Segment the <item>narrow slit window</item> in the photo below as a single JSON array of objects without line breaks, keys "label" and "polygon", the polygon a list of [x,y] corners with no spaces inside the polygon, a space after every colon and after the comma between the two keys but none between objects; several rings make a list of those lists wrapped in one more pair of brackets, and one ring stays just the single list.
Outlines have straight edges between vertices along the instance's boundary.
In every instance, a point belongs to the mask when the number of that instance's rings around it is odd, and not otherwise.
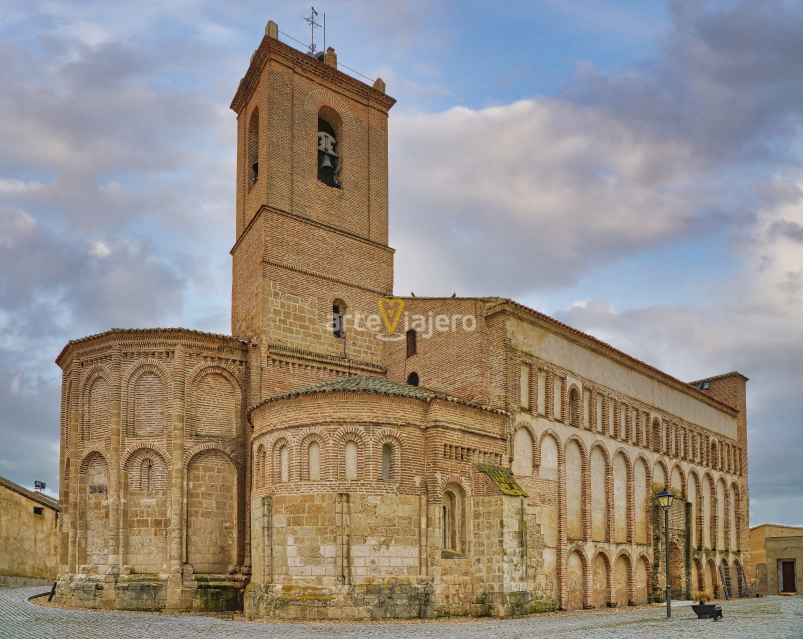
[{"label": "narrow slit window", "polygon": [[417,335],[415,329],[409,329],[406,334],[406,341],[407,353],[406,355],[408,358],[412,356],[417,354]]}]

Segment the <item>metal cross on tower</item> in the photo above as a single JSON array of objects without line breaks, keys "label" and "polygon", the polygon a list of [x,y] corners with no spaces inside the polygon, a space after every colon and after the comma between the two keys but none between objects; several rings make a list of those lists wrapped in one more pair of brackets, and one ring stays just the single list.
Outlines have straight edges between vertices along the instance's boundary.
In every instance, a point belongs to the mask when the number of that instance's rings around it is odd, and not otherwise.
[{"label": "metal cross on tower", "polygon": [[314,5],[311,8],[311,13],[310,17],[304,19],[310,24],[311,30],[311,43],[309,46],[309,53],[314,54],[316,51],[316,46],[314,40],[314,28],[322,26],[316,22],[315,19],[319,13],[314,9]]}]

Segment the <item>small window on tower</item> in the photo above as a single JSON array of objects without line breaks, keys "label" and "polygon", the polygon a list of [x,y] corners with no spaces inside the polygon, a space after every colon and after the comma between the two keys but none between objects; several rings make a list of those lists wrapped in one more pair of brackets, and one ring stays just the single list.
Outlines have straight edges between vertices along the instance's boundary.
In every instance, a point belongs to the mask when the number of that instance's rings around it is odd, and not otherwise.
[{"label": "small window on tower", "polygon": [[340,188],[340,175],[342,164],[337,148],[337,141],[335,132],[331,124],[322,118],[318,118],[318,179],[329,186],[333,187]]},{"label": "small window on tower", "polygon": [[33,507],[33,511],[35,515],[43,515],[44,513],[44,511],[42,507]]},{"label": "small window on tower", "polygon": [[250,118],[248,130],[248,185],[249,189],[258,181],[259,173],[259,111],[255,108]]},{"label": "small window on tower", "polygon": [[406,335],[407,357],[409,358],[417,353],[417,337],[416,332],[413,328],[407,331]]},{"label": "small window on tower", "polygon": [[340,339],[345,338],[345,327],[346,307],[342,300],[336,300],[333,304],[332,324],[333,328],[333,336]]},{"label": "small window on tower", "polygon": [[408,376],[407,384],[413,386],[419,386],[419,377],[417,373],[413,372]]}]

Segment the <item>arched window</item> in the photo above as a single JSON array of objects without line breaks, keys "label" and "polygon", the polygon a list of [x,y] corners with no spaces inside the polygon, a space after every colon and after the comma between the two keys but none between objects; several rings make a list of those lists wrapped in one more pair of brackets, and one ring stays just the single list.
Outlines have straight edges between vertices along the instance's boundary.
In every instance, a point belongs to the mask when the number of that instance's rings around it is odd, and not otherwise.
[{"label": "arched window", "polygon": [[145,459],[142,464],[141,471],[141,490],[146,491],[152,491],[154,478],[153,475],[153,461],[150,459]]},{"label": "arched window", "polygon": [[358,480],[358,444],[354,441],[348,441],[345,445],[344,457],[345,465],[345,480]]},{"label": "arched window", "polygon": [[340,339],[344,339],[346,335],[345,332],[346,314],[347,308],[343,300],[338,299],[333,302],[332,327],[333,325],[333,336]]},{"label": "arched window", "polygon": [[569,396],[569,422],[571,426],[580,427],[580,395],[577,389],[573,387],[570,391]]},{"label": "arched window", "polygon": [[279,451],[280,473],[280,480],[283,484],[289,481],[289,449],[287,445],[282,445]]},{"label": "arched window", "polygon": [[463,553],[463,539],[465,524],[465,511],[461,492],[455,487],[447,487],[443,494],[442,507],[442,546],[444,550],[448,550],[457,553]]},{"label": "arched window", "polygon": [[334,127],[325,119],[319,116],[318,121],[318,179],[324,183],[331,187],[340,187],[340,173],[342,166],[338,149],[338,142]]},{"label": "arched window", "polygon": [[661,452],[662,446],[662,432],[661,425],[660,421],[657,419],[653,421],[652,428],[652,447],[653,451],[657,452]]},{"label": "arched window", "polygon": [[382,480],[386,481],[390,481],[392,476],[392,449],[391,445],[386,443],[382,447]]},{"label": "arched window", "polygon": [[310,481],[320,481],[320,444],[316,441],[312,441],[309,445],[307,450],[308,462],[308,472]]},{"label": "arched window", "polygon": [[406,348],[407,346],[406,355],[408,358],[416,354],[417,354],[417,335],[415,329],[409,329],[406,334]]},{"label": "arched window", "polygon": [[248,172],[248,185],[249,189],[258,181],[259,173],[259,115],[258,108],[254,108],[249,122],[247,143],[248,147],[247,152],[248,164],[247,168]]},{"label": "arched window", "polygon": [[413,373],[410,373],[407,380],[407,384],[413,386],[419,386],[419,377],[417,373],[415,372],[411,372]]}]

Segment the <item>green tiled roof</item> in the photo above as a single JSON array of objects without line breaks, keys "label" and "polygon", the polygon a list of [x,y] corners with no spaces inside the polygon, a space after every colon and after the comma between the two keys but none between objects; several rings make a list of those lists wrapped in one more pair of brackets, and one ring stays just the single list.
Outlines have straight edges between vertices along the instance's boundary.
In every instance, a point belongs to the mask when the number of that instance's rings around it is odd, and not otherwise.
[{"label": "green tiled roof", "polygon": [[476,468],[480,471],[488,475],[490,478],[503,494],[515,496],[528,496],[515,479],[513,474],[510,469],[494,465],[486,464],[475,464]]},{"label": "green tiled roof", "polygon": [[256,408],[266,403],[306,395],[340,392],[355,393],[370,393],[415,399],[429,402],[435,399],[440,399],[474,407],[480,409],[503,414],[508,414],[506,411],[490,407],[474,402],[450,396],[444,393],[420,387],[403,384],[372,376],[361,375],[341,379],[303,388],[286,393],[269,397],[248,410],[248,414]]}]

